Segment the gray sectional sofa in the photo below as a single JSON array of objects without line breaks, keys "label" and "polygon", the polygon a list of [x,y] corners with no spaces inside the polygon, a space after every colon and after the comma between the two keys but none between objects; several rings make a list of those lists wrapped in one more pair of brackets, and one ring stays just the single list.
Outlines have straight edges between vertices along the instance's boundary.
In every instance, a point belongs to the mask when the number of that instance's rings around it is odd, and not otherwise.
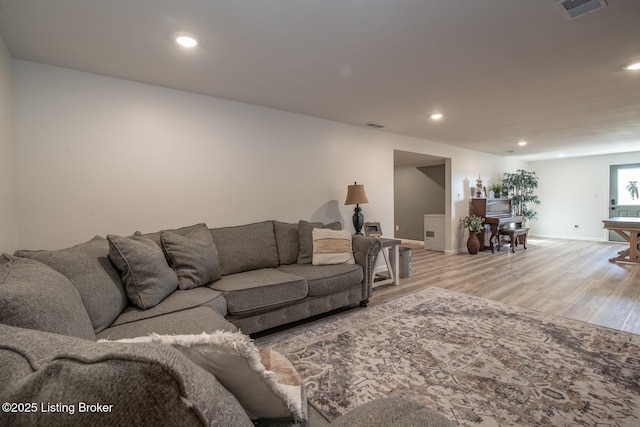
[{"label": "gray sectional sofa", "polygon": [[[173,334],[197,333],[208,330],[236,327],[248,334],[261,331],[353,304],[366,303],[371,295],[373,268],[380,244],[377,239],[364,236],[353,236],[354,264],[324,265],[311,265],[313,228],[326,225],[303,221],[293,224],[276,221],[265,221],[241,226],[209,229],[215,248],[214,263],[218,268],[217,280],[189,289],[172,288],[155,306],[142,308],[135,305],[110,254],[109,238],[97,236],[88,242],[65,249],[50,251],[19,250],[14,255],[37,261],[61,273],[69,279],[78,290],[97,337],[113,339],[128,338],[160,331]],[[198,224],[168,231],[186,237],[206,225]],[[161,232],[140,235],[156,243],[158,250],[162,247]],[[334,229],[340,228],[339,222],[327,225]]]},{"label": "gray sectional sofa", "polygon": [[[266,221],[242,226],[209,229],[203,224],[142,235],[96,237],[87,242],[65,249],[50,251],[21,251],[0,257],[0,391],[0,400],[14,403],[43,402],[50,404],[81,401],[114,405],[109,411],[78,413],[71,417],[56,410],[30,412],[0,411],[0,424],[21,425],[189,425],[238,426],[253,424],[236,400],[218,381],[170,347],[153,344],[116,344],[104,347],[94,341],[100,338],[114,340],[151,334],[196,334],[218,330],[254,333],[346,306],[367,303],[372,291],[373,270],[380,247],[379,239],[353,235],[353,264],[312,265],[313,249],[312,229],[319,227],[340,228],[338,223],[327,225],[302,221],[292,224],[275,221]],[[446,425],[446,421],[421,406],[412,406],[398,401],[398,417],[417,418],[422,426],[427,419],[435,425]],[[308,418],[318,424],[327,424],[314,410]],[[388,409],[380,409],[380,420],[388,418]],[[342,425],[360,425],[347,417]],[[377,413],[375,404],[366,413]]]}]

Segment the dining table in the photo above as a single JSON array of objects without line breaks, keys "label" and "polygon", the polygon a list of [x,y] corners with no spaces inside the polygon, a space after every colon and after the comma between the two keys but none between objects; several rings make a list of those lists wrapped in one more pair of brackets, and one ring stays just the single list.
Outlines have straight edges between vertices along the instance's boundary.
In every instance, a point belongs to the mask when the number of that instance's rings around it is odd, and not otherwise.
[{"label": "dining table", "polygon": [[640,240],[640,217],[613,217],[608,219],[603,220],[604,228],[608,230],[613,231],[625,240],[630,246],[626,249],[619,252],[617,257],[609,259],[610,262],[621,262],[640,263],[640,251],[638,248],[638,244]]}]

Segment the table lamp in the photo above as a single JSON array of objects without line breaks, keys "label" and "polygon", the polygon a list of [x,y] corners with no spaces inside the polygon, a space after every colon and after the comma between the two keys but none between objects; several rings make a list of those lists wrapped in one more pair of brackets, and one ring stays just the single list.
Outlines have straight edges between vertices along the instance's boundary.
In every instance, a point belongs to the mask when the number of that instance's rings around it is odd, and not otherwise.
[{"label": "table lamp", "polygon": [[361,235],[361,231],[364,223],[364,217],[359,206],[359,204],[369,203],[364,189],[364,185],[358,185],[356,181],[353,185],[348,185],[348,191],[347,196],[345,201],[345,205],[356,205],[354,211],[353,220],[353,224],[356,231],[356,234]]}]

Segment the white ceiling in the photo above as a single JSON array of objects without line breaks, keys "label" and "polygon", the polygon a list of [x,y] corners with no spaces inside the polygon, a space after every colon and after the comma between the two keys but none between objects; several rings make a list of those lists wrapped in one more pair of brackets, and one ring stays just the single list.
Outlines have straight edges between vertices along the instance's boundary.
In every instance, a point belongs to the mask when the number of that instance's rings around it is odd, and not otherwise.
[{"label": "white ceiling", "polygon": [[[240,101],[360,126],[369,121],[385,124],[386,131],[502,155],[512,155],[529,160],[567,156],[640,151],[640,72],[623,71],[624,65],[640,61],[640,0],[608,0],[608,6],[591,14],[568,21],[551,0],[101,0],[0,0],[0,34],[13,57]],[[177,31],[195,34],[201,45],[190,51],[179,48],[172,38]],[[445,113],[445,119],[436,123],[427,117],[436,110]],[[523,138],[530,142],[524,149],[516,144]]]}]

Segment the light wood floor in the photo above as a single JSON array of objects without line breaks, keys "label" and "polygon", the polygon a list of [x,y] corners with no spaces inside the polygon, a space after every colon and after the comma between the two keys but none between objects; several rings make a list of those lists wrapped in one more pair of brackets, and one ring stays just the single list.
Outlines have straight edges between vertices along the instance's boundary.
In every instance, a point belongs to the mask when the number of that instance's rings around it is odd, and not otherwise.
[{"label": "light wood floor", "polygon": [[630,332],[640,334],[640,265],[609,263],[608,259],[613,257],[625,247],[621,244],[563,240],[539,239],[529,237],[526,250],[518,249],[512,254],[506,246],[498,253],[482,252],[476,255],[463,254],[451,255],[425,250],[420,242],[403,241],[403,246],[412,248],[412,277],[401,279],[400,286],[388,286],[375,289],[370,306],[431,286],[435,286],[508,304]]}]

